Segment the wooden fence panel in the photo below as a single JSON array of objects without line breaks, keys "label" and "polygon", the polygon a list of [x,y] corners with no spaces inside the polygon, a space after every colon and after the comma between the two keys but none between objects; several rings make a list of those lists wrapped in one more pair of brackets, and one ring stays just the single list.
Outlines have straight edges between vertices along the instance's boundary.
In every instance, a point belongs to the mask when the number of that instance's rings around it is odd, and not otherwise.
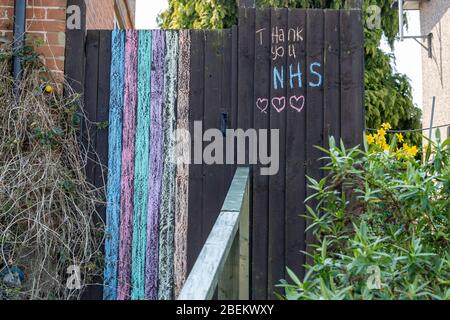
[{"label": "wooden fence panel", "polygon": [[205,31],[201,30],[192,30],[191,35],[190,93],[189,124],[189,128],[191,135],[191,157],[194,162],[189,168],[189,206],[188,210],[189,214],[188,221],[188,257],[187,270],[190,272],[200,252],[203,245],[202,228],[203,206],[203,162],[195,157],[197,145],[193,142],[197,141],[199,149],[203,150],[203,146],[201,132],[198,136],[194,126],[194,121],[202,121],[203,117],[204,101],[203,87],[204,83],[205,51]]},{"label": "wooden fence panel", "polygon": [[286,255],[286,266],[300,276],[304,274],[302,266],[305,264],[305,256],[300,252],[305,251],[305,219],[299,216],[305,212],[304,202],[306,194],[306,165],[305,167],[306,155],[306,80],[305,76],[307,68],[306,59],[306,10],[290,9],[288,19],[288,67],[287,71],[289,76],[287,83],[288,87],[289,107],[287,112],[286,129],[286,204],[285,231]]},{"label": "wooden fence panel", "polygon": [[[175,271],[189,274],[216,220],[235,171],[237,159],[245,153],[245,164],[251,166],[250,199],[251,286],[253,299],[273,299],[280,279],[286,278],[286,265],[302,278],[305,263],[310,262],[302,252],[314,241],[312,232],[305,232],[310,223],[300,216],[305,213],[304,199],[313,192],[308,189],[306,175],[319,179],[325,174],[320,169],[324,162],[317,160],[324,155],[315,146],[327,146],[328,135],[343,139],[348,147],[362,143],[364,124],[363,93],[363,29],[360,11],[239,8],[239,25],[227,30],[187,30],[189,48],[183,48],[190,55],[180,60],[176,53],[172,58],[171,70],[173,77],[185,78],[177,87],[175,78],[170,91],[163,87],[169,69],[163,64],[167,54],[166,31],[152,31],[152,53],[159,55],[158,64],[153,56],[150,97],[151,101],[149,147],[149,175],[148,216],[143,216],[143,207],[137,220],[135,202],[140,201],[134,189],[133,176],[140,177],[142,167],[135,172],[135,163],[146,165],[135,151],[135,126],[145,131],[139,110],[136,117],[136,96],[147,100],[147,93],[137,88],[138,44],[138,33],[126,30],[126,50],[122,45],[125,74],[121,78],[116,63],[110,70],[112,46],[120,46],[117,35],[108,31],[89,31],[84,39],[79,32],[68,33],[69,55],[86,66],[81,73],[72,62],[66,62],[66,73],[78,92],[84,92],[84,111],[89,121],[82,131],[81,139],[88,152],[86,172],[94,187],[103,188],[106,181],[106,167],[109,160],[111,167],[108,177],[120,182],[122,196],[110,185],[108,189],[108,232],[119,227],[113,225],[114,204],[121,207],[121,233],[112,239],[121,243],[118,266],[105,270],[107,281],[117,286],[111,272],[118,273],[118,298],[126,299],[132,291],[134,298],[171,298],[175,279],[178,293],[186,275],[172,274],[173,252],[182,256]],[[203,155],[214,149],[215,138],[226,137],[226,129],[244,129],[267,130],[267,144],[260,144],[265,132],[259,131],[257,149],[248,147],[240,154],[234,149],[234,164],[226,164],[227,154],[224,146],[224,163],[219,159],[210,164],[203,163]],[[130,288],[130,254],[140,255],[131,242],[134,228],[143,227],[147,222],[145,269],[145,295],[141,286]],[[191,165],[184,167],[162,162],[173,158],[173,142],[168,134],[178,127],[188,127],[191,135]],[[260,173],[267,165],[249,156],[256,150],[259,155],[276,156],[270,152],[277,142],[270,139],[277,129],[279,133],[278,150],[279,166],[277,175],[265,176]],[[180,206],[184,201],[173,200],[175,182],[178,190],[188,190],[183,196],[188,200],[186,213],[181,212]],[[108,152],[110,146],[123,157],[120,168]],[[174,230],[184,231],[182,219],[187,213],[187,235],[177,235],[174,240]],[[203,142],[204,130],[217,129],[209,141]],[[107,257],[114,257],[114,244],[107,240]],[[86,44],[83,58],[75,57],[81,42]],[[101,290],[92,290],[87,298],[101,298]],[[123,131],[119,104],[116,99],[123,99]],[[162,295],[157,285],[158,273],[165,290]],[[108,289],[104,298],[115,299],[115,294]],[[112,79],[119,88],[110,88],[111,72],[116,76]],[[189,64],[184,71],[179,66],[187,57]],[[163,97],[171,104],[170,111],[162,101]],[[165,192],[161,187],[164,173],[166,182]],[[114,127],[103,126],[111,119],[121,121],[108,123]],[[98,208],[104,221],[105,208]],[[181,177],[187,181],[183,186],[179,185]],[[158,270],[160,262],[165,265],[164,270]],[[142,137],[136,143],[139,150]],[[115,108],[109,112],[109,103]],[[117,170],[123,174],[117,179]],[[92,144],[87,146],[88,136]],[[160,209],[164,217],[160,221]]]},{"label": "wooden fence panel", "polygon": [[[253,291],[252,298],[258,300],[267,298],[267,286],[268,264],[267,258],[268,246],[268,235],[267,231],[269,226],[269,177],[258,174],[262,166],[258,164],[254,166],[253,185],[253,210],[255,213],[252,217],[252,249],[252,267],[253,271],[252,276]],[[270,105],[269,101],[271,84],[270,70],[271,70],[271,9],[256,10],[255,25],[255,35],[254,39],[255,49],[255,56],[254,79],[255,83],[254,92],[254,100],[257,104],[252,108],[254,113],[254,122],[253,127],[258,130],[263,129],[267,130],[270,125]]]},{"label": "wooden fence panel", "polygon": [[340,11],[341,18],[340,26],[341,40],[340,56],[341,62],[341,120],[342,128],[341,135],[343,140],[347,147],[359,145],[363,144],[363,130],[365,121],[363,104],[364,94],[364,84],[363,80],[364,66],[364,51],[362,50],[363,38],[363,26],[361,14],[359,10]]},{"label": "wooden fence panel", "polygon": [[[325,42],[325,49],[324,82],[324,137],[326,140],[328,136],[334,136],[337,142],[340,140],[341,134],[341,116],[340,89],[341,89],[340,74],[340,14],[338,10],[327,10],[325,13],[325,24],[324,28]],[[329,141],[324,141],[327,146]]]},{"label": "wooden fence panel", "polygon": [[[306,109],[307,125],[306,143],[307,165],[306,175],[315,179],[320,179],[322,175],[321,168],[323,162],[318,159],[324,156],[322,152],[315,147],[323,145],[324,138],[323,133],[323,120],[324,114],[323,105],[324,101],[323,96],[323,90],[324,40],[324,15],[322,10],[309,10],[307,13],[307,33],[306,37],[307,57],[306,83],[307,87]],[[314,243],[314,237],[311,229],[306,231],[306,237],[307,251],[311,253],[312,249],[309,245]],[[314,191],[308,188],[307,191],[307,196],[311,195]],[[314,208],[316,204],[314,200],[308,204]],[[305,225],[310,226],[311,221],[307,220]],[[310,263],[311,261],[308,256],[305,262]]]},{"label": "wooden fence panel", "polygon": [[[271,106],[270,107],[270,131],[274,130],[279,130],[279,140],[270,141],[270,146],[278,142],[279,166],[278,174],[269,176],[269,226],[268,230],[269,234],[268,271],[268,298],[273,298],[273,293],[275,290],[275,285],[279,283],[279,280],[285,278],[285,243],[284,238],[285,234],[284,230],[285,224],[285,193],[286,189],[285,180],[286,156],[286,124],[287,100],[286,96],[287,90],[286,72],[287,56],[287,43],[286,32],[288,24],[288,13],[287,9],[273,9],[271,20],[271,62],[271,81],[272,85],[270,95]],[[277,292],[281,292],[278,288]]]},{"label": "wooden fence panel", "polygon": [[[222,84],[223,46],[223,35],[224,31],[206,31],[205,44],[204,93],[203,130],[216,129],[216,135],[205,137],[206,145],[210,147],[204,147],[204,155],[210,154],[215,155],[218,153],[210,150],[215,146],[215,142],[223,136],[220,131],[221,119],[221,102]],[[204,158],[205,163],[203,166],[203,193],[202,197],[203,205],[202,228],[202,244],[206,240],[220,212],[220,209],[223,202],[223,195],[226,191],[224,186],[223,163],[216,163],[214,158],[209,164]]]}]

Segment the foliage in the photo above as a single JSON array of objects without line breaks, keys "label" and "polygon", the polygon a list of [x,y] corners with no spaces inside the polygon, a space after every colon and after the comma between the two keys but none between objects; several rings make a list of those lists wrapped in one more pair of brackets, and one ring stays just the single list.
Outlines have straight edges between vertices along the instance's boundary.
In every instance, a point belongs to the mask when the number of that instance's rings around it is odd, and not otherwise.
[{"label": "foliage", "polygon": [[[103,232],[95,222],[98,218],[95,211],[100,203],[100,192],[87,182],[84,169],[87,161],[86,152],[82,150],[78,142],[79,134],[77,127],[83,117],[79,113],[79,96],[72,92],[68,84],[64,83],[65,95],[54,89],[60,84],[53,81],[51,75],[31,48],[27,47],[20,52],[12,52],[11,48],[3,47],[0,51],[0,255],[0,299],[75,299],[83,292],[69,290],[66,286],[68,267],[74,265],[80,266],[82,289],[102,270],[100,246]],[[20,55],[24,64],[21,81],[16,94],[9,61],[14,54]],[[87,135],[84,142],[90,143]]]},{"label": "foliage", "polygon": [[228,28],[237,23],[237,17],[236,0],[169,0],[169,9],[163,13],[160,18],[162,22],[162,27],[166,29],[217,29]]},{"label": "foliage", "polygon": [[[391,0],[365,0],[364,5],[365,21],[370,20],[373,12],[367,8],[372,5],[377,5],[381,10],[381,29],[365,27],[365,74],[364,78],[365,88],[366,126],[370,128],[378,128],[383,122],[390,122],[395,129],[417,129],[421,127],[421,111],[413,104],[411,87],[407,77],[394,71],[390,62],[395,58],[379,49],[383,34],[392,46],[398,31],[398,15],[396,10],[391,9]],[[175,29],[188,28],[217,29],[230,27],[237,22],[236,0],[221,1],[217,0],[169,0],[169,9],[161,15],[162,27]],[[345,8],[345,0],[257,0],[258,6],[265,7],[331,8],[336,9]],[[421,146],[421,135],[416,133],[406,133],[405,138],[406,142],[413,145]]]},{"label": "foliage", "polygon": [[317,244],[313,246],[311,266],[307,266],[307,274],[302,281],[289,269],[290,283],[284,280],[280,286],[285,288],[285,299],[450,299],[450,256],[449,227],[450,203],[450,138],[442,143],[438,132],[435,143],[430,143],[423,161],[418,161],[410,154],[403,154],[399,157],[397,151],[397,137],[393,138],[388,151],[382,149],[375,143],[364,152],[356,148],[346,150],[342,143],[339,148],[331,137],[329,150],[321,149],[327,153],[327,165],[323,168],[330,173],[320,181],[309,178],[311,188],[315,193],[308,200],[317,203],[313,207],[307,206],[308,217],[312,222],[310,227],[317,239]]},{"label": "foliage", "polygon": [[[404,141],[404,137],[402,133],[397,133],[390,138],[391,142],[389,143],[386,130],[389,130],[393,127],[388,123],[384,123],[380,129],[378,129],[376,133],[372,134],[368,134],[366,138],[368,145],[370,145],[372,151],[383,152],[390,152],[395,154],[399,160],[406,157],[416,157],[418,154],[418,150],[417,146],[409,146],[407,142]],[[394,151],[392,146],[398,143],[402,143],[401,147],[397,147]]]}]

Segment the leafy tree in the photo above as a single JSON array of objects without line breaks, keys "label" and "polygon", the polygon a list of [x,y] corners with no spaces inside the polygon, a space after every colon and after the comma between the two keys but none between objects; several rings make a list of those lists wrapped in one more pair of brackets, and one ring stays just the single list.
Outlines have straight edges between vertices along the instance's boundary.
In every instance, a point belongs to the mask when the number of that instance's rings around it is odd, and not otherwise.
[{"label": "leafy tree", "polygon": [[180,29],[184,28],[195,29],[217,29],[228,28],[235,24],[237,20],[237,15],[236,0],[169,0],[169,9],[160,16],[162,27],[166,29]]},{"label": "leafy tree", "polygon": [[[408,79],[405,75],[395,72],[390,63],[393,57],[379,49],[380,43],[384,35],[392,47],[398,31],[398,18],[397,11],[391,8],[392,0],[364,0],[363,8],[365,19],[369,18],[373,12],[367,8],[372,5],[377,5],[381,10],[381,29],[365,27],[365,91],[366,125],[370,128],[379,128],[383,122],[390,122],[395,129],[418,129],[421,125],[421,111],[413,104],[411,87]],[[175,29],[186,28],[199,28],[208,29],[227,28],[237,23],[237,17],[236,0],[169,0],[169,9],[160,16],[162,27]],[[287,7],[310,8],[323,8],[340,9],[345,8],[346,0],[257,0],[257,5],[261,7]],[[407,133],[404,138],[411,144],[421,145],[421,134]]]}]

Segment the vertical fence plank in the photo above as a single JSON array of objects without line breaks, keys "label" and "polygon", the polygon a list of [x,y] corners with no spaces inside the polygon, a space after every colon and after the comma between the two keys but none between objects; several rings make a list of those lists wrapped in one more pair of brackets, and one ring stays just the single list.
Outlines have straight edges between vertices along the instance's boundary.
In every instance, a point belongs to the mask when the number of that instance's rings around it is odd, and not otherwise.
[{"label": "vertical fence plank", "polygon": [[[233,34],[231,29],[224,29],[222,32],[222,57],[221,73],[222,77],[221,84],[221,94],[220,119],[219,128],[223,131],[228,129],[235,128],[232,124],[233,119],[232,94],[233,82],[232,75],[233,71],[232,58]],[[227,152],[226,143],[224,143],[223,150],[224,157],[223,180],[223,191],[226,192],[231,184],[234,174],[235,168],[234,164],[228,164],[225,160],[227,157]],[[223,134],[226,140],[226,130]]]},{"label": "vertical fence plank", "polygon": [[[187,242],[188,220],[189,182],[189,167],[188,162],[190,159],[190,148],[185,148],[190,146],[190,141],[185,140],[188,139],[179,132],[177,139],[177,168],[175,221],[175,264],[174,269],[175,297],[177,297],[181,290],[187,276]],[[179,84],[178,89],[177,122],[177,130],[182,131],[189,132],[189,110],[190,76],[190,35],[188,30],[180,31],[179,46],[180,46],[178,80]]]},{"label": "vertical fence plank", "polygon": [[118,300],[125,300],[130,298],[131,280],[132,239],[133,227],[133,202],[134,180],[135,129],[137,94],[137,81],[138,35],[137,31],[126,31],[125,54],[125,82],[124,103],[123,126],[122,175],[121,176],[121,210],[120,233],[119,261],[118,282]]},{"label": "vertical fence plank", "polygon": [[[201,131],[196,137],[196,131],[194,127],[194,122],[203,120],[204,100],[204,94],[203,90],[204,80],[204,63],[205,31],[201,30],[190,30],[191,40],[191,53],[190,57],[191,61],[190,68],[190,88],[189,99],[190,103],[189,116],[189,128],[191,136],[191,158],[194,162],[189,166],[189,213],[188,222],[189,226],[188,235],[188,273],[191,270],[203,246],[202,236],[203,194],[203,164],[202,159],[195,159],[195,150],[200,148],[200,156],[203,149]],[[193,142],[197,140],[198,146]]]},{"label": "vertical fence plank", "polygon": [[299,215],[305,214],[304,202],[306,194],[305,168],[306,112],[306,75],[307,71],[306,62],[306,11],[299,9],[290,9],[288,15],[288,29],[287,33],[288,49],[287,79],[286,81],[288,89],[287,99],[286,142],[286,216],[285,224],[286,258],[286,266],[302,277],[304,272],[305,255],[300,252],[305,250],[305,219]]},{"label": "vertical fence plank", "polygon": [[109,126],[109,134],[108,141],[109,149],[108,164],[106,225],[105,256],[104,289],[103,296],[105,300],[116,300],[117,296],[117,281],[119,246],[120,204],[121,166],[122,142],[122,127],[124,84],[124,32],[116,30],[112,31],[112,45],[111,49],[112,53],[111,72],[111,88],[115,88],[110,95]]},{"label": "vertical fence plank", "polygon": [[[245,8],[241,7],[239,10],[239,21],[237,39],[237,46],[236,51],[237,55],[236,59],[237,63],[237,74],[235,79],[237,80],[237,104],[235,124],[236,124],[235,128],[246,130],[253,126],[253,114],[254,84],[254,77],[255,45],[254,41],[255,29],[255,9],[251,8]],[[235,147],[234,162],[239,165],[237,161],[237,151]],[[246,149],[245,154],[246,161],[249,161],[248,149]],[[251,220],[253,216],[253,211],[250,215]],[[253,243],[253,238],[249,240]]]},{"label": "vertical fence plank", "polygon": [[[108,140],[108,131],[107,127],[109,115],[110,80],[111,58],[111,32],[103,30],[99,32],[99,59],[98,82],[97,104],[96,119],[96,146],[97,160],[98,162],[95,169],[95,184],[97,188],[104,190],[107,176],[108,148],[108,144],[104,142]],[[105,207],[101,206],[98,210],[102,222],[104,222],[106,218],[105,213]]]},{"label": "vertical fence plank", "polygon": [[[204,83],[204,101],[203,130],[214,129],[216,134],[215,136],[205,137],[205,140],[209,139],[211,140],[205,143],[204,154],[216,155],[219,150],[212,151],[217,140],[222,138],[222,133],[219,131],[221,118],[221,97],[222,79],[221,75],[223,60],[223,31],[215,30],[208,30],[206,33],[205,50]],[[205,158],[203,168],[203,195],[202,199],[203,203],[202,236],[202,243],[205,242],[219,214],[223,199],[224,190],[223,181],[223,164],[219,159],[212,159],[209,161]],[[218,145],[220,149],[220,140]],[[214,161],[219,160],[219,162]]]},{"label": "vertical fence plank", "polygon": [[148,186],[149,192],[147,227],[146,271],[145,288],[145,298],[151,300],[156,300],[158,297],[159,231],[160,202],[163,166],[163,108],[164,92],[166,47],[165,42],[165,32],[161,30],[152,31],[152,52],[151,93],[150,135],[149,170],[150,174]]},{"label": "vertical fence plank", "polygon": [[174,256],[174,218],[175,204],[174,200],[175,192],[176,167],[174,163],[175,155],[175,141],[174,136],[176,125],[176,111],[178,64],[178,58],[179,40],[177,31],[167,31],[166,36],[167,50],[166,61],[165,94],[163,115],[164,123],[163,127],[164,135],[164,148],[163,161],[164,165],[163,174],[161,198],[161,210],[159,231],[160,233],[159,273],[158,286],[159,284],[158,295],[159,300],[168,300],[173,298],[173,278]]},{"label": "vertical fence plank", "polygon": [[[68,0],[67,6],[75,5],[80,8],[82,15],[80,29],[67,29],[66,32],[65,57],[64,64],[65,76],[71,90],[81,95],[84,91],[85,70],[84,66],[86,61],[85,51],[86,33],[86,20],[83,14],[86,12],[86,6],[84,0]],[[69,13],[67,13],[67,18],[69,18]]]},{"label": "vertical fence plank", "polygon": [[145,296],[145,261],[147,238],[147,213],[148,209],[149,161],[150,128],[151,78],[152,52],[152,43],[151,32],[142,30],[139,31],[138,66],[138,81],[137,92],[138,92],[136,124],[135,157],[134,196],[133,229],[132,252],[132,287],[131,298],[135,300],[142,300]]},{"label": "vertical fence plank", "polygon": [[[238,106],[239,102],[238,97],[238,88],[239,70],[238,66],[239,42],[238,43],[239,37],[239,30],[238,26],[233,26],[231,30],[232,35],[231,62],[231,107],[230,124],[232,129],[237,129],[238,121]],[[232,167],[232,175],[233,177],[237,167],[235,161]]]},{"label": "vertical fence plank", "polygon": [[[98,31],[98,41],[97,52],[98,56],[97,65],[98,65],[97,76],[98,81],[96,86],[97,90],[95,94],[88,90],[89,94],[94,94],[97,100],[95,111],[91,109],[94,105],[94,99],[89,99],[89,113],[92,117],[94,113],[96,118],[90,118],[90,136],[91,142],[90,146],[92,151],[89,155],[91,167],[93,176],[91,178],[93,185],[104,194],[106,181],[108,156],[108,144],[104,142],[108,140],[108,131],[107,127],[109,110],[110,80],[111,52],[111,33],[108,31]],[[95,300],[103,298],[103,281],[102,277],[95,277],[89,289],[90,293],[90,298]],[[102,203],[96,206],[97,215],[93,215],[93,221],[102,229],[106,220],[106,207],[104,203],[107,199],[101,199]],[[104,246],[100,249],[104,252]]]},{"label": "vertical fence plank", "polygon": [[98,88],[98,75],[99,53],[99,31],[88,31],[86,38],[86,54],[87,58],[86,63],[86,77],[90,82],[85,82],[85,86],[84,90],[85,94],[85,102],[84,111],[86,120],[83,126],[82,139],[83,146],[86,150],[87,154],[86,171],[87,178],[91,184],[95,185],[95,166],[96,160],[95,149],[96,135],[95,124],[97,116]]},{"label": "vertical fence plank", "polygon": [[[307,149],[307,175],[315,179],[320,179],[322,174],[320,169],[322,164],[318,159],[324,155],[314,146],[323,146],[323,75],[324,27],[323,10],[307,10],[307,76],[307,105],[306,109],[307,115],[307,135],[306,139]],[[311,253],[312,249],[310,245],[314,243],[314,236],[311,229],[307,231],[306,237],[307,251]],[[314,207],[318,202],[312,201],[307,204]],[[307,195],[310,196],[313,191],[307,187]],[[307,220],[307,226],[310,226],[312,220]],[[308,256],[306,262],[310,264],[311,260]]]},{"label": "vertical fence plank", "polygon": [[288,25],[288,13],[287,9],[273,9],[271,20],[271,50],[272,56],[271,69],[271,81],[272,85],[271,90],[270,131],[279,130],[279,140],[271,141],[271,146],[275,143],[279,143],[279,170],[277,174],[269,177],[269,256],[268,269],[269,273],[268,282],[268,299],[274,298],[274,292],[282,292],[274,287],[279,283],[280,279],[284,279],[285,271],[285,199],[286,183],[285,179],[286,157],[285,139],[286,135],[287,81],[286,66],[288,53],[287,38],[286,30]]},{"label": "vertical fence plank", "polygon": [[325,145],[328,145],[328,137],[333,136],[338,144],[340,140],[341,123],[341,112],[340,77],[340,15],[338,10],[327,10],[325,13],[325,28],[324,32],[325,36],[325,54],[324,77],[324,133]]},{"label": "vertical fence plank", "polygon": [[[80,110],[83,114],[81,126],[81,147],[83,150],[83,155],[85,158],[85,170],[87,181],[95,187],[96,154],[95,150],[96,144],[96,132],[95,124],[97,116],[98,75],[99,38],[99,31],[89,31],[86,36],[86,58],[85,73],[87,78],[94,80],[90,84],[84,83],[84,93],[85,97],[84,106],[84,110]],[[94,287],[90,287],[83,293],[83,299],[92,300],[94,299],[95,291]],[[98,223],[98,219],[94,213],[95,218],[93,220],[94,223]]]},{"label": "vertical fence plank", "polygon": [[[252,298],[258,300],[267,298],[267,276],[268,230],[269,182],[269,177],[260,174],[261,164],[254,166],[253,183],[253,211],[254,209],[252,228],[253,245],[252,256],[252,279],[253,289]],[[253,41],[255,45],[254,90],[254,98],[252,106],[254,116],[254,122],[253,126],[257,130],[261,129],[266,130],[269,128],[270,110],[270,104],[269,100],[270,96],[271,80],[270,76],[271,68],[271,9],[257,9],[255,19],[255,32]],[[270,150],[269,149],[270,144],[267,140],[266,151]]]},{"label": "vertical fence plank", "polygon": [[363,74],[364,70],[363,39],[363,28],[361,10],[344,10],[340,12],[341,16],[341,56],[341,122],[342,130],[341,134],[346,147],[353,147],[357,145],[362,145],[363,139],[363,129],[365,125],[364,114],[364,105],[363,101],[364,93],[364,87]]},{"label": "vertical fence plank", "polygon": [[[237,128],[247,130],[253,126],[253,111],[254,85],[253,81],[254,71],[255,47],[254,41],[255,25],[255,9],[251,8],[239,8],[239,33],[238,64],[239,71],[238,76],[238,111]],[[245,149],[246,161],[249,161],[249,155],[248,148]]]}]

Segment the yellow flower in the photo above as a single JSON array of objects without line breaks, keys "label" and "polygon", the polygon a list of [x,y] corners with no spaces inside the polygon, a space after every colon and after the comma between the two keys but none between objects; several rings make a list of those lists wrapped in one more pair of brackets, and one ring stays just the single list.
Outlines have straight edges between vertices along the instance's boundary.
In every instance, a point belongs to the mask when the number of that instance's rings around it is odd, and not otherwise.
[{"label": "yellow flower", "polygon": [[388,130],[392,129],[391,125],[388,123],[384,123],[383,122],[382,127],[384,130]]},{"label": "yellow flower", "polygon": [[386,134],[386,130],[383,128],[382,128],[378,130],[377,133],[379,137],[384,137]]},{"label": "yellow flower", "polygon": [[415,146],[410,147],[407,143],[404,143],[403,146],[403,153],[407,156],[415,157],[416,156],[418,152],[418,148]]},{"label": "yellow flower", "polygon": [[375,142],[375,138],[372,134],[368,134],[370,135],[367,135],[367,141],[369,145],[374,143]]},{"label": "yellow flower", "polygon": [[396,134],[396,136],[398,140],[399,144],[400,143],[404,142],[404,138],[402,134],[403,133],[400,133]]},{"label": "yellow flower", "polygon": [[413,146],[408,149],[410,150],[408,150],[410,155],[414,157],[417,155],[418,151],[417,147],[415,146]]}]

